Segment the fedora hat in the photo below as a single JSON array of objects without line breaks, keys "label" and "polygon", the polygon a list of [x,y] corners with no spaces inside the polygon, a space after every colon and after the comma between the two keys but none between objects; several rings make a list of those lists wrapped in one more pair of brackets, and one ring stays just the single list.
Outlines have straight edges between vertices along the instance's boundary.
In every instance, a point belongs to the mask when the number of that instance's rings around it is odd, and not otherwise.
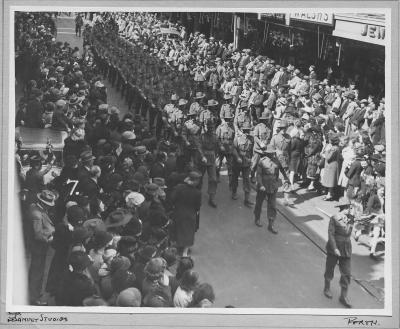
[{"label": "fedora hat", "polygon": [[211,99],[209,100],[208,101],[206,107],[208,107],[217,106],[218,105],[218,101],[214,100],[215,99]]},{"label": "fedora hat", "polygon": [[43,203],[49,206],[55,206],[55,202],[57,198],[57,196],[53,191],[47,190],[42,190],[41,192],[37,194],[37,198]]},{"label": "fedora hat", "polygon": [[232,99],[232,95],[228,93],[227,93],[225,94],[224,94],[223,98],[226,100]]},{"label": "fedora hat", "polygon": [[72,94],[69,99],[68,102],[71,105],[75,105],[79,103],[79,99],[76,94]]},{"label": "fedora hat", "polygon": [[123,226],[130,222],[133,216],[132,214],[124,209],[120,208],[119,208],[114,211],[106,218],[105,222],[106,228]]},{"label": "fedora hat", "polygon": [[226,114],[225,112],[224,119],[232,119],[233,117],[231,113],[230,112],[227,112]]},{"label": "fedora hat", "polygon": [[142,145],[141,145],[134,147],[134,149],[135,153],[139,155],[143,155],[146,154],[147,150],[146,146]]},{"label": "fedora hat", "polygon": [[161,177],[156,177],[152,179],[152,183],[156,184],[158,187],[163,189],[167,188],[166,184],[165,183],[165,179]]},{"label": "fedora hat", "polygon": [[81,153],[80,158],[81,161],[84,162],[90,161],[96,159],[95,155],[94,157],[91,150],[90,152],[89,150],[87,151],[85,151]]},{"label": "fedora hat", "polygon": [[157,184],[153,183],[149,183],[145,185],[144,188],[147,193],[151,195],[155,195],[159,189],[159,186]]},{"label": "fedora hat", "polygon": [[99,218],[94,218],[86,220],[83,224],[83,227],[87,228],[90,231],[94,233],[94,232],[101,231],[106,231],[106,226],[103,220]]},{"label": "fedora hat", "polygon": [[251,130],[251,124],[248,122],[244,122],[243,127],[242,125],[242,130]]},{"label": "fedora hat", "polygon": [[195,97],[194,95],[194,99],[201,99],[205,97],[205,93],[201,92],[196,92]]}]

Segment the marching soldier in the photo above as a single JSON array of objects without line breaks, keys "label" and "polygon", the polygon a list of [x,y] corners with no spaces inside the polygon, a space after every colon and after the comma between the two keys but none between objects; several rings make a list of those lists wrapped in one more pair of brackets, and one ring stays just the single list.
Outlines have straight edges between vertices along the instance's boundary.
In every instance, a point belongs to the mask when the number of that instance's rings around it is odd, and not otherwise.
[{"label": "marching soldier", "polygon": [[242,132],[238,132],[234,140],[233,145],[233,155],[232,178],[232,199],[235,200],[237,199],[237,195],[238,179],[242,172],[243,188],[245,196],[244,201],[245,206],[251,207],[254,203],[249,200],[250,194],[250,171],[252,154],[253,144],[253,140],[250,134],[251,130],[251,126],[249,122],[245,122],[242,127]]},{"label": "marching soldier", "polygon": [[263,154],[257,166],[257,188],[256,203],[254,211],[255,219],[255,224],[260,227],[262,226],[260,219],[261,212],[264,199],[267,198],[267,215],[269,223],[268,226],[268,230],[276,235],[278,232],[274,227],[277,212],[276,209],[276,196],[278,189],[279,184],[280,186],[279,172],[281,172],[286,182],[290,180],[289,179],[279,160],[275,157],[275,150],[271,144],[269,144]]},{"label": "marching soldier", "polygon": [[232,190],[232,173],[233,151],[233,143],[235,136],[235,131],[233,125],[233,117],[231,113],[225,113],[224,120],[216,129],[216,134],[218,142],[218,160],[217,177],[218,179],[224,157],[226,160],[226,164],[228,173],[229,185],[229,189]]},{"label": "marching soldier", "polygon": [[265,149],[268,144],[271,137],[271,129],[267,126],[268,118],[267,113],[263,112],[259,119],[259,123],[255,127],[253,131],[254,141],[254,145],[252,162],[251,169],[251,178],[253,183],[255,183],[255,174],[257,167],[259,161],[264,149]]},{"label": "marching soldier", "polygon": [[[207,128],[201,135],[201,146],[200,151],[201,159],[200,170],[202,174],[202,178],[203,179],[206,170],[207,171],[208,177],[208,183],[209,205],[214,208],[218,207],[215,201],[215,196],[217,187],[216,164],[216,156],[218,145],[217,137],[214,130],[214,124],[211,120],[206,122]],[[202,184],[202,180],[201,181],[200,185]]]},{"label": "marching soldier", "polygon": [[277,134],[273,136],[270,143],[272,147],[276,150],[276,154],[277,158],[281,164],[286,173],[288,173],[289,165],[289,158],[291,138],[286,132],[287,125],[284,120],[280,120],[277,126]]},{"label": "marching soldier", "polygon": [[351,256],[352,252],[351,235],[354,223],[354,220],[351,215],[341,212],[332,216],[330,219],[328,231],[328,241],[326,246],[327,254],[325,272],[324,276],[325,280],[324,291],[324,295],[328,298],[332,298],[332,294],[330,290],[330,283],[334,275],[334,270],[337,263],[339,264],[339,268],[341,275],[340,279],[341,293],[339,299],[340,303],[349,308],[353,307],[352,306],[347,298],[348,288],[351,277]]},{"label": "marching soldier", "polygon": [[228,94],[224,94],[223,99],[224,97],[225,102],[226,103],[222,104],[220,111],[220,118],[221,122],[224,122],[224,119],[227,113],[229,113],[233,118],[234,112],[235,112],[231,102],[232,98],[232,95]]},{"label": "marching soldier", "polygon": [[208,128],[209,127],[208,122],[212,122],[213,127],[216,125],[217,117],[215,113],[216,106],[218,105],[218,101],[212,99],[207,101],[206,109],[202,111],[199,115],[199,123],[201,124],[202,128],[202,132],[206,132]]},{"label": "marching soldier", "polygon": [[240,102],[236,111],[234,122],[235,129],[236,133],[237,133],[242,130],[243,124],[248,124],[251,128],[252,122],[252,121],[249,110],[247,101],[240,101]]},{"label": "marching soldier", "polygon": [[203,102],[205,95],[203,92],[196,92],[195,96],[193,97],[195,101],[190,105],[189,111],[192,111],[194,114],[195,112],[198,117],[200,114],[204,109]]},{"label": "marching soldier", "polygon": [[186,147],[186,151],[185,153],[187,162],[189,162],[193,168],[195,163],[198,163],[197,159],[199,154],[200,144],[200,140],[201,128],[200,124],[199,124],[196,119],[197,114],[194,108],[190,108],[188,115],[188,120],[184,123],[182,131],[182,137],[185,143]]}]

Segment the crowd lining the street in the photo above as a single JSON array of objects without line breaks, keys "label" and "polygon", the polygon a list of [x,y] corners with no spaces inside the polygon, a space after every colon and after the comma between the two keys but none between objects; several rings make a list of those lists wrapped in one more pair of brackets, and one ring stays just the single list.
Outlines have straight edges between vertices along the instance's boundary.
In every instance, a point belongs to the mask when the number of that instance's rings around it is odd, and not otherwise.
[{"label": "crowd lining the street", "polygon": [[[180,37],[172,38],[161,29],[171,28],[170,22],[159,20],[156,13],[102,13],[83,28],[83,50],[55,40],[48,13],[17,13],[16,18],[16,42],[19,60],[35,58],[21,78],[24,82],[24,96],[17,101],[16,126],[53,129],[67,132],[63,154],[63,166],[59,175],[45,185],[45,179],[56,160],[50,144],[44,153],[29,154],[30,169],[25,172],[22,164],[24,155],[20,152],[23,141],[16,135],[16,160],[21,189],[21,198],[26,240],[31,256],[29,275],[30,303],[40,305],[43,276],[48,248],[55,249],[45,289],[58,305],[85,306],[96,305],[170,307],[211,307],[215,299],[212,286],[201,281],[190,256],[195,234],[200,224],[201,190],[205,173],[208,177],[208,205],[215,207],[221,168],[226,167],[232,200],[238,200],[237,189],[241,175],[246,206],[253,207],[250,195],[252,186],[257,192],[254,214],[256,226],[261,226],[262,202],[267,198],[268,230],[275,234],[276,200],[278,188],[282,186],[286,205],[290,205],[297,182],[316,197],[322,193],[326,202],[343,198],[354,206],[358,218],[373,215],[377,224],[371,234],[376,241],[384,234],[385,149],[385,100],[368,94],[363,100],[355,85],[339,86],[329,77],[318,77],[312,64],[305,75],[293,66],[282,67],[266,56],[255,54],[249,49],[234,49],[233,45],[197,33],[186,35],[184,27],[174,26]],[[104,79],[108,79],[126,101],[131,111],[121,116],[118,108],[108,103]],[[31,54],[33,44],[38,45]]]}]

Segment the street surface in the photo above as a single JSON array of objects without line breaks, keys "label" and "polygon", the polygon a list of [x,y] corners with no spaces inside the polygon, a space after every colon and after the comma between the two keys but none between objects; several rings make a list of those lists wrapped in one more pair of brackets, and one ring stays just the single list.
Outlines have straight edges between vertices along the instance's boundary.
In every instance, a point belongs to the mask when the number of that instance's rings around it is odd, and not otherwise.
[{"label": "street surface", "polygon": [[[237,307],[294,308],[343,308],[338,300],[340,289],[338,282],[340,275],[337,269],[332,285],[333,299],[329,300],[322,293],[325,262],[325,248],[329,218],[320,209],[331,214],[335,213],[334,205],[338,203],[324,202],[315,192],[307,192],[303,189],[292,195],[294,203],[292,207],[279,206],[279,212],[276,224],[279,234],[275,236],[268,231],[264,206],[263,211],[263,228],[254,225],[253,211],[243,206],[243,193],[239,184],[239,199],[235,201],[231,199],[228,187],[226,172],[222,172],[216,198],[219,207],[215,210],[207,205],[208,197],[206,193],[207,176],[204,181],[200,228],[196,236],[192,254],[195,264],[195,270],[199,272],[201,281],[211,283],[214,288],[216,296],[216,308],[230,305]],[[368,248],[353,241],[352,273],[354,278],[350,286],[349,296],[354,308],[383,308],[384,262],[370,259]],[[62,16],[57,20],[58,28],[57,39],[82,49],[82,38],[75,36],[73,15],[69,17]],[[106,80],[104,82],[108,90],[108,103],[121,109],[121,116],[129,110],[117,91]],[[255,201],[255,191],[252,191],[252,200]]]}]

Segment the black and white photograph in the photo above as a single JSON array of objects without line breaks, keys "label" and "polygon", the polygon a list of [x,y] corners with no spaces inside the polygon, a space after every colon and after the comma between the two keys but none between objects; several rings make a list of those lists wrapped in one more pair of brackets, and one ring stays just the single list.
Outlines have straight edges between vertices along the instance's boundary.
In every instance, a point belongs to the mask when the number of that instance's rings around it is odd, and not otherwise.
[{"label": "black and white photograph", "polygon": [[257,309],[304,310],[343,314],[392,314],[392,234],[391,197],[393,167],[391,134],[399,133],[390,129],[392,85],[388,79],[391,11],[384,8],[331,8],[261,9],[169,10],[126,8],[56,8],[38,9],[33,6],[11,11],[10,56],[10,122],[8,186],[7,247],[7,305],[35,312],[60,312],[59,306],[82,312],[100,307],[105,312],[130,312],[168,308],[171,312],[239,309],[245,312]]}]

